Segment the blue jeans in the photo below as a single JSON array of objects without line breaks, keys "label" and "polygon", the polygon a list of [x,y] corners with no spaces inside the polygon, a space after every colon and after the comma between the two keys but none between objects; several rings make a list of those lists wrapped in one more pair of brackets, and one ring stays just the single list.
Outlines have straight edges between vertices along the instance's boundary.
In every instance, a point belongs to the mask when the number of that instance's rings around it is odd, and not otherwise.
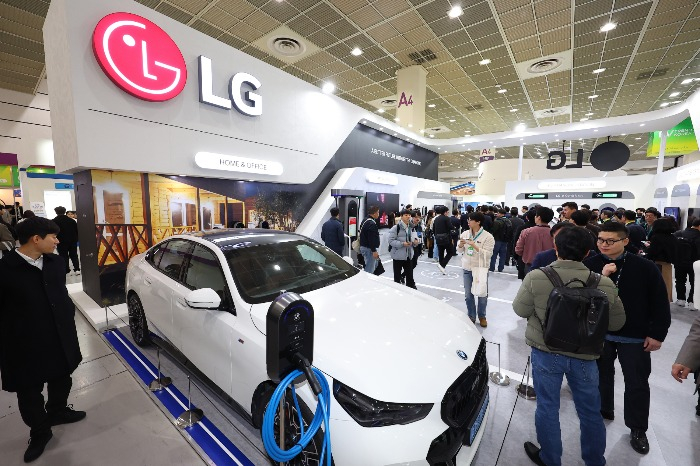
[{"label": "blue jeans", "polygon": [[364,270],[369,273],[374,273],[376,268],[378,259],[373,256],[371,249],[367,247],[361,246],[360,249],[360,253],[362,254],[365,263]]},{"label": "blue jeans", "polygon": [[437,241],[436,242],[434,235],[433,237],[434,242],[433,251],[433,256],[434,258],[439,260],[438,248]]},{"label": "blue jeans", "polygon": [[473,280],[472,271],[470,270],[463,270],[463,276],[465,295],[465,300],[468,312],[468,316],[472,319],[475,319],[477,315],[477,305],[475,305],[475,297],[478,302],[478,318],[486,318],[486,309],[488,296],[476,298],[472,293],[471,290]]},{"label": "blue jeans", "polygon": [[499,256],[498,271],[501,272],[503,271],[508,250],[508,243],[504,241],[495,241],[494,249],[491,258],[489,270],[494,272],[497,255]]},{"label": "blue jeans", "polygon": [[548,466],[561,466],[562,444],[559,418],[561,387],[564,375],[566,375],[580,423],[580,438],[582,458],[586,466],[601,466],[606,464],[604,456],[606,445],[606,430],[600,411],[599,375],[596,360],[584,360],[542,351],[532,348],[532,366],[534,386],[537,397],[535,419],[537,438],[541,448],[540,459]]}]

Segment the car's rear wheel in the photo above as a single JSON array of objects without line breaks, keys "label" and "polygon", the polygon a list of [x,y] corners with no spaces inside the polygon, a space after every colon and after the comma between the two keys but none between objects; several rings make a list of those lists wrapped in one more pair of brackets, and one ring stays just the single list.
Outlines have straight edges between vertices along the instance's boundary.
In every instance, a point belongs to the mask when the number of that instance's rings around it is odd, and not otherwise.
[{"label": "car's rear wheel", "polygon": [[140,300],[136,294],[132,292],[127,300],[129,323],[129,325],[132,337],[135,343],[140,346],[148,346],[151,342],[144,310]]},{"label": "car's rear wheel", "polygon": [[[285,424],[284,433],[285,443],[284,448],[288,449],[296,444],[301,435],[301,428],[299,424],[299,417],[290,390],[286,390],[284,406],[285,417]],[[320,429],[313,438],[300,454],[291,461],[283,464],[293,466],[319,466],[323,444],[323,431]],[[300,397],[297,397],[304,424],[304,430],[307,430],[313,419],[314,415],[309,408]],[[279,445],[280,420],[279,413],[280,406],[270,408],[276,410],[274,425],[275,441]],[[274,387],[265,394],[264,405],[268,404],[274,390]],[[278,465],[280,463],[272,462],[272,464]],[[326,460],[324,456],[324,465]]]}]

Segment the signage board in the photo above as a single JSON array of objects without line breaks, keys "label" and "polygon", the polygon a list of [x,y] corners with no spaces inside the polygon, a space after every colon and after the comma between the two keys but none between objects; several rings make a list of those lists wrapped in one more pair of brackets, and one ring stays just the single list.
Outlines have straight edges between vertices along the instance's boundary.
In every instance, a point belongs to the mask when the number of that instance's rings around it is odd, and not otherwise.
[{"label": "signage board", "polygon": [[617,199],[622,198],[622,192],[597,192],[592,194],[592,198],[596,199],[599,198],[615,198]]},{"label": "signage board", "polygon": [[[668,131],[666,141],[665,156],[674,156],[685,155],[698,150],[698,144],[691,118],[690,116]],[[661,133],[658,131],[649,133],[647,149],[647,157],[658,157],[660,152],[660,147]]]},{"label": "signage board", "polygon": [[548,193],[525,193],[524,196],[525,199],[536,199],[534,200],[541,199],[548,199]]},{"label": "signage board", "polygon": [[74,184],[72,183],[55,183],[55,189],[64,190],[70,190],[74,189]]},{"label": "signage board", "polygon": [[41,217],[46,217],[45,207],[45,203],[44,202],[36,201],[31,201],[30,204],[30,209],[36,216]]}]

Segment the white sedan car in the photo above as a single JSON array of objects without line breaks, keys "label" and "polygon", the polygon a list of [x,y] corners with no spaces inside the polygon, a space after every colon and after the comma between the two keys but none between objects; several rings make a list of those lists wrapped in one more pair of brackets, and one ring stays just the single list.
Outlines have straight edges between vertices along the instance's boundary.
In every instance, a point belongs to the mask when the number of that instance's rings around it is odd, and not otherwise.
[{"label": "white sedan car", "polygon": [[[483,433],[489,406],[485,341],[464,313],[430,296],[360,271],[323,245],[296,234],[272,230],[222,230],[170,237],[129,261],[126,283],[130,330],[137,344],[148,344],[151,332],[168,341],[246,412],[259,429],[264,411],[275,385],[266,372],[266,316],[271,302],[284,290],[301,294],[315,308],[314,365],[323,372],[333,392],[330,412],[333,460],[336,466],[407,465],[470,465]],[[309,423],[317,403],[306,381],[298,387],[305,421]],[[322,438],[319,434],[294,464],[309,465],[318,463]],[[293,403],[287,405],[293,416],[286,416],[285,438],[288,449],[299,431]]]}]

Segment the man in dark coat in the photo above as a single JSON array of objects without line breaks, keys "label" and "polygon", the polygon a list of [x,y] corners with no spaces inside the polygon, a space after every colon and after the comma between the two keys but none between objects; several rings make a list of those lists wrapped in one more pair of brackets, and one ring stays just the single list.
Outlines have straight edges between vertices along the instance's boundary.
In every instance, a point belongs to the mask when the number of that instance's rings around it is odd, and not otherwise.
[{"label": "man in dark coat", "polygon": [[[39,217],[32,217],[18,224],[17,231],[21,247],[3,255],[0,261],[0,325],[0,372],[3,390],[17,393],[19,411],[25,424],[30,427],[30,442],[24,456],[25,462],[33,461],[41,455],[52,436],[51,426],[74,422],[85,418],[85,412],[74,410],[66,404],[72,384],[71,374],[82,360],[74,318],[75,309],[65,286],[64,260],[59,256],[52,253],[59,242],[56,236],[60,228],[52,221]],[[48,400],[45,406],[42,392],[47,383]]]},{"label": "man in dark coat", "polygon": [[61,229],[57,236],[59,241],[58,250],[58,254],[64,259],[65,265],[65,274],[70,273],[68,261],[70,256],[75,274],[80,274],[80,268],[77,251],[78,239],[78,235],[77,222],[66,215],[66,211],[65,207],[59,206],[54,209],[57,215],[53,220],[58,226]]},{"label": "man in dark coat", "polygon": [[326,246],[341,256],[343,256],[345,240],[344,237],[343,225],[338,217],[340,211],[336,206],[330,209],[331,218],[322,225],[321,238]]}]

